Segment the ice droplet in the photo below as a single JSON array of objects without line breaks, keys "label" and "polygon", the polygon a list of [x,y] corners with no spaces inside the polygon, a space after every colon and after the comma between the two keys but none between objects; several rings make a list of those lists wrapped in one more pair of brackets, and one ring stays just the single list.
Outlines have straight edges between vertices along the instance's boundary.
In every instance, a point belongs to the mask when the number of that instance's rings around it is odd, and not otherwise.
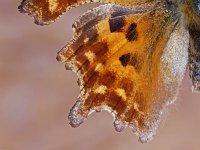
[{"label": "ice droplet", "polygon": [[146,143],[152,140],[154,135],[156,134],[152,132],[145,132],[147,133],[142,133],[139,137],[139,141],[142,143]]},{"label": "ice droplet", "polygon": [[124,123],[121,121],[116,119],[114,122],[114,126],[116,131],[119,132],[123,131],[125,127]]}]

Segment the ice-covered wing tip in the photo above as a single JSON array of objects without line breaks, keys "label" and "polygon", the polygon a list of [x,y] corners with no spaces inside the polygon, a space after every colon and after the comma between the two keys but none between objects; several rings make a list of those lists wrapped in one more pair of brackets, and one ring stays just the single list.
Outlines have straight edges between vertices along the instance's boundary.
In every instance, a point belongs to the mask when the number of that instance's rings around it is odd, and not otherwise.
[{"label": "ice-covered wing tip", "polygon": [[78,1],[71,1],[65,0],[60,1],[58,0],[23,0],[18,8],[21,13],[27,14],[32,17],[33,17],[35,24],[42,25],[46,25],[50,24],[54,22],[59,18],[68,10],[71,8],[80,5],[76,2]]},{"label": "ice-covered wing tip", "polygon": [[83,101],[79,99],[72,108],[69,113],[68,118],[70,122],[69,124],[74,128],[80,126],[89,115],[96,111],[97,112],[105,110],[111,113],[113,113],[112,114],[114,118],[114,126],[116,131],[119,132],[123,131],[126,127],[127,127],[131,128],[133,132],[137,135],[138,135],[139,139],[138,139],[141,143],[145,143],[151,141],[156,133],[158,126],[158,125],[160,122],[161,115],[162,115],[164,111],[163,110],[161,111],[160,112],[159,116],[156,117],[153,124],[151,128],[147,130],[140,130],[137,126],[137,124],[131,123],[131,124],[127,122],[120,118],[118,118],[115,112],[112,108],[104,106],[96,107],[96,108],[89,111],[85,110],[85,109],[82,102],[80,101]]},{"label": "ice-covered wing tip", "polygon": [[40,8],[36,5],[35,7],[34,4],[27,0],[23,0],[19,6],[18,7],[19,12],[23,14],[26,14],[32,17],[34,21],[35,24],[43,26],[41,25],[47,25],[54,22],[56,20],[45,20],[45,17],[48,17],[44,15],[46,14],[42,14],[42,8]]},{"label": "ice-covered wing tip", "polygon": [[83,123],[84,119],[83,113],[80,108],[81,106],[81,102],[82,101],[78,100],[73,107],[72,107],[68,116],[68,118],[70,121],[70,125],[73,127],[77,127],[81,125]]}]

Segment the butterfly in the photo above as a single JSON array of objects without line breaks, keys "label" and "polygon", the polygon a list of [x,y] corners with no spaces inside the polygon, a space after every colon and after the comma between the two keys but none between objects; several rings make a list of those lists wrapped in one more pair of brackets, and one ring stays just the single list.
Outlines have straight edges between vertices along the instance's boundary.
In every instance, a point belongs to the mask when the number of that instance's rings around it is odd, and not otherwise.
[{"label": "butterfly", "polygon": [[92,112],[104,110],[111,112],[114,117],[114,126],[117,131],[121,131],[128,126],[137,134],[141,142],[147,142],[151,140],[156,133],[162,115],[165,111],[167,106],[173,103],[177,99],[178,91],[188,65],[193,86],[192,87],[193,91],[200,91],[200,0],[102,0],[23,0],[19,8],[20,12],[27,14],[33,17],[36,24],[42,25],[46,25],[53,22],[68,10],[74,7],[85,3],[96,2],[106,3],[86,12],[75,21],[73,25],[74,37],[63,49],[58,52],[57,60],[66,64],[66,69],[74,71],[78,76],[78,83],[80,87],[80,94],[77,101],[70,111],[68,118],[72,127],[78,127]]}]

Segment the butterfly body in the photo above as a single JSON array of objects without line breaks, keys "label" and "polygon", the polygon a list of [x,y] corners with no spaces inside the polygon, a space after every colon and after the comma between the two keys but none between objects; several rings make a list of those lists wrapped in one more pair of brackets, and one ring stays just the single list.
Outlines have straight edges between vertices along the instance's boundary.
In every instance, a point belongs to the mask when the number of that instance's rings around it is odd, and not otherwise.
[{"label": "butterfly body", "polygon": [[[193,90],[200,91],[200,36],[198,1],[188,0],[173,1],[163,0],[159,1],[153,0],[126,0],[122,1],[118,0],[101,0],[97,2],[113,3],[102,5],[87,12],[75,21],[73,25],[74,35],[74,39],[65,46],[58,54],[57,60],[66,63],[66,68],[75,72],[79,76],[80,94],[78,100],[69,113],[70,124],[74,127],[79,126],[92,112],[96,111],[107,110],[112,113],[115,119],[114,124],[117,131],[121,131],[124,127],[130,127],[138,134],[141,142],[145,142],[151,140],[156,131],[162,114],[167,106],[175,101],[177,97],[179,87],[184,76],[187,65],[189,63],[190,73],[193,83]],[[71,7],[88,2],[89,1],[71,0],[24,0],[19,8],[21,12],[29,13],[35,18],[35,22],[42,25],[50,23]]]}]

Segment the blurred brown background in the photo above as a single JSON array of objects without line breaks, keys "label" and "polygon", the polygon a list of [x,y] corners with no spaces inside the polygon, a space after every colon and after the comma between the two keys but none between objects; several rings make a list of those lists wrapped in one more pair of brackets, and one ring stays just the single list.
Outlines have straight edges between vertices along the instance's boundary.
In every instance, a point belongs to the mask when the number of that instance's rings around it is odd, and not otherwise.
[{"label": "blurred brown background", "polygon": [[137,141],[137,137],[132,133],[130,129],[126,129],[124,132],[118,133],[113,129],[113,118],[108,112],[95,113],[88,118],[83,125],[75,129],[68,124],[67,115],[70,109],[75,102],[79,92],[78,86],[76,82],[77,78],[75,74],[65,70],[64,64],[56,62],[56,54],[72,37],[72,31],[71,26],[75,18],[94,5],[89,5],[71,10],[55,23],[51,25],[42,27],[35,25],[30,17],[20,14],[17,9],[21,0],[1,0],[0,5],[0,150],[95,150],[127,150],[131,149],[150,150],[200,150],[200,95],[191,93],[191,83],[187,73],[181,88],[178,100],[174,105],[169,108],[168,112],[163,119],[162,123],[154,140],[147,144],[142,144]]}]

